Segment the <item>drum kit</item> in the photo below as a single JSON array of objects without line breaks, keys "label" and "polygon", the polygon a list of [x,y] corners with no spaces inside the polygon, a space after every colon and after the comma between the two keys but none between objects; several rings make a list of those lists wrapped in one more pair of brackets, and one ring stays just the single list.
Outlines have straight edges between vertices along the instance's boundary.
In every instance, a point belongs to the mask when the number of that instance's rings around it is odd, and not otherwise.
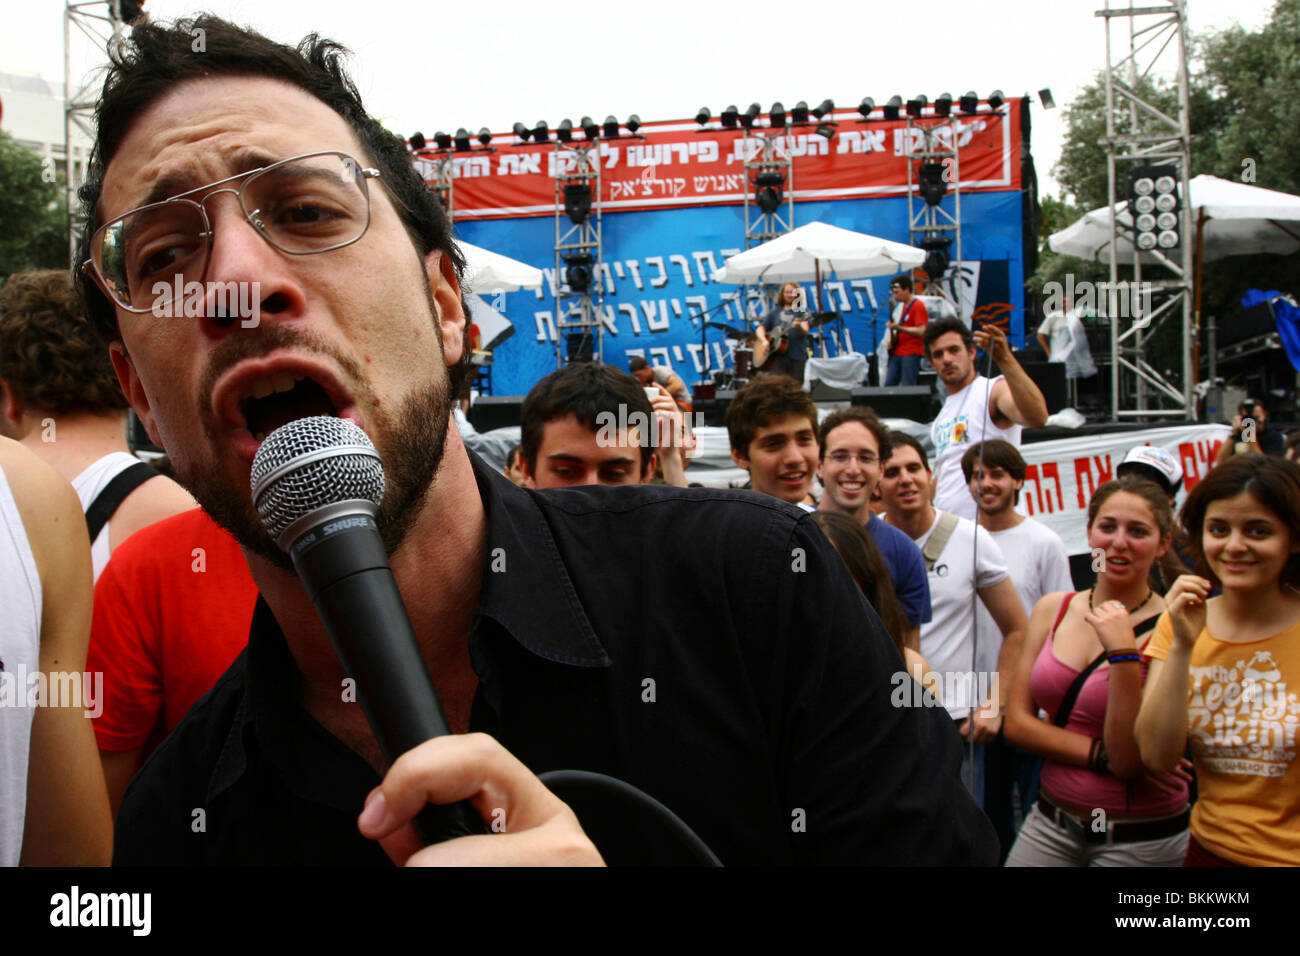
[{"label": "drum kit", "polygon": [[[754,351],[752,344],[757,338],[756,333],[743,328],[717,322],[706,322],[704,326],[724,331],[727,337],[741,342],[733,350],[734,370],[718,370],[713,373],[713,388],[731,388],[738,389],[747,384],[756,372],[753,361]],[[808,321],[810,329],[818,327],[839,318],[838,313],[826,312],[809,316]],[[821,336],[812,336],[814,340]]]}]

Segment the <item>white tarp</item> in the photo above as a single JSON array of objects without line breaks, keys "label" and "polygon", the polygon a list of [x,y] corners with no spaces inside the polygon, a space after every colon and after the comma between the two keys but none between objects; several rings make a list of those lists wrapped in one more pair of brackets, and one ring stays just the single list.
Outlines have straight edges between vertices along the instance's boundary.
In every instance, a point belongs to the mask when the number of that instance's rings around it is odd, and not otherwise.
[{"label": "white tarp", "polygon": [[541,288],[545,274],[539,269],[522,262],[457,239],[457,244],[466,258],[465,284],[471,292],[481,295],[525,289],[536,290]]}]

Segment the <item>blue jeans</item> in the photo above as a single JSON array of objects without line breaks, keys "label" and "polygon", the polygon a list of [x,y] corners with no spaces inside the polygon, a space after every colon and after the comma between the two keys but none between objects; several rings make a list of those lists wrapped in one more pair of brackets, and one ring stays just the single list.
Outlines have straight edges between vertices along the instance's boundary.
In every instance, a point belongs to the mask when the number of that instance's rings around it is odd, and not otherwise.
[{"label": "blue jeans", "polygon": [[914,386],[918,384],[921,355],[906,355],[902,356],[892,355],[888,359],[885,387],[890,387],[899,385],[908,386]]}]

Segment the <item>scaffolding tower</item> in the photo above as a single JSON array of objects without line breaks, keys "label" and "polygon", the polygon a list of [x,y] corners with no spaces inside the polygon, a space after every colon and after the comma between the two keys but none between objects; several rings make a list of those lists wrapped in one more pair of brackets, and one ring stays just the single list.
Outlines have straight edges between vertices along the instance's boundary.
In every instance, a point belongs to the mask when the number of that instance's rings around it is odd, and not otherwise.
[{"label": "scaffolding tower", "polygon": [[[1191,359],[1192,337],[1193,250],[1189,183],[1190,165],[1189,98],[1185,0],[1150,0],[1143,6],[1112,7],[1108,0],[1104,9],[1095,12],[1104,21],[1106,34],[1106,138],[1111,235],[1107,248],[1110,287],[1111,403],[1114,420],[1159,417],[1194,418]],[[1175,165],[1181,196],[1177,248],[1139,252],[1133,228],[1118,222],[1117,204],[1128,195],[1128,182],[1135,166],[1162,164]],[[1161,328],[1172,322],[1180,322],[1181,383],[1172,383],[1147,361],[1148,344]],[[1176,79],[1176,110],[1162,110],[1139,91],[1143,81],[1154,69],[1171,69]],[[1149,290],[1151,294],[1125,295],[1124,301],[1150,302],[1150,309],[1116,308],[1120,266],[1132,268],[1132,290]],[[1146,279],[1143,270],[1155,267],[1160,278]],[[1129,238],[1128,249],[1119,249],[1120,236]]]},{"label": "scaffolding tower", "polygon": [[[751,136],[752,130],[746,130],[743,167],[746,183],[744,194],[745,250],[790,232],[794,227],[792,163],[782,141],[788,142],[790,125],[784,126],[765,135]],[[754,292],[748,283],[741,290],[743,316],[746,330],[751,327],[752,305],[758,304],[760,317],[770,308],[775,300],[774,286],[767,283]],[[773,189],[778,200],[769,211],[761,204],[760,195],[773,196]]]},{"label": "scaffolding tower", "polygon": [[603,325],[601,320],[603,305],[601,222],[601,163],[599,142],[564,142],[556,140],[554,153],[556,194],[555,228],[556,368],[574,361],[603,361]]},{"label": "scaffolding tower", "polygon": [[[956,301],[943,280],[950,266],[962,262],[961,215],[961,182],[959,161],[957,116],[926,118],[927,122],[909,112],[903,134],[906,138],[909,243],[934,255],[941,254],[946,261],[937,275],[930,274],[929,267],[933,260],[927,257],[926,281],[915,294],[943,297],[953,305],[956,314],[961,315],[960,302]],[[923,192],[936,183],[946,186],[938,202],[927,201]],[[951,211],[942,204],[949,195],[953,198]]]},{"label": "scaffolding tower", "polygon": [[68,219],[69,262],[73,263],[80,234],[85,226],[85,218],[81,214],[77,193],[80,183],[74,171],[73,150],[73,130],[78,130],[92,142],[95,136],[94,113],[109,65],[103,61],[78,84],[74,74],[74,53],[80,63],[93,54],[100,58],[120,44],[127,28],[122,14],[124,5],[132,19],[140,13],[138,6],[118,0],[90,0],[81,3],[70,0],[65,7],[63,22],[64,56],[64,114],[65,194]]}]

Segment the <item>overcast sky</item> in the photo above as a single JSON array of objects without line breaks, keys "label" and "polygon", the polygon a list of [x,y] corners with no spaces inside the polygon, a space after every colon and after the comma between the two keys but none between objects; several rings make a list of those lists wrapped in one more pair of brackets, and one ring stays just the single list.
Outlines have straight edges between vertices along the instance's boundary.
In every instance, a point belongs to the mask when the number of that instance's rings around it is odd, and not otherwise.
[{"label": "overcast sky", "polygon": [[[343,42],[355,52],[352,71],[369,110],[396,132],[490,128],[506,132],[517,119],[529,125],[543,118],[554,128],[565,117],[639,114],[643,121],[685,118],[706,104],[717,114],[728,105],[810,102],[830,97],[841,107],[854,107],[865,95],[882,102],[895,93],[903,95],[1003,91],[1010,96],[1050,87],[1059,106],[1067,104],[1104,64],[1104,28],[1094,13],[1105,0],[1006,0],[1000,3],[948,0],[911,3],[822,0],[802,4],[769,0],[661,0],[640,4],[622,0],[444,0],[416,4],[407,0],[210,0],[147,0],[146,9],[154,18],[170,18],[206,9],[288,43],[313,30]],[[63,4],[55,0],[9,1],[0,17],[0,72],[39,72],[49,80],[63,80]],[[1258,29],[1267,19],[1273,0],[1189,0],[1192,31],[1231,26]],[[1062,137],[1061,111],[1040,109],[1034,98],[1032,147],[1044,193],[1057,191],[1051,175]]]}]

